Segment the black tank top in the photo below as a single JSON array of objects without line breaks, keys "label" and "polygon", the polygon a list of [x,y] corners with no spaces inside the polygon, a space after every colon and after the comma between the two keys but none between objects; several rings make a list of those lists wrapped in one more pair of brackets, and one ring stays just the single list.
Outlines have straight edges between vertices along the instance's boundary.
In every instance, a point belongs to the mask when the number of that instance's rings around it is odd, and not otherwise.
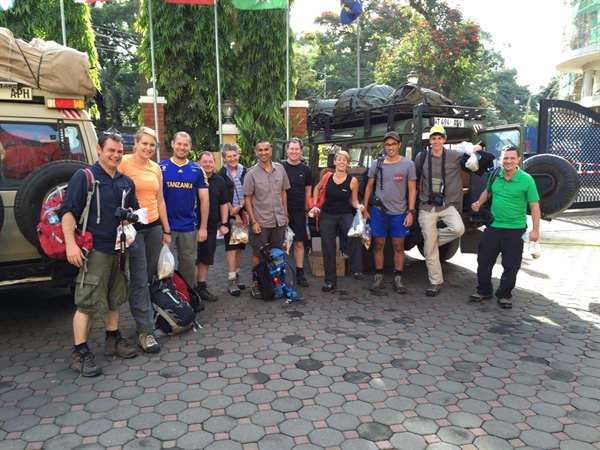
[{"label": "black tank top", "polygon": [[351,200],[351,189],[350,187],[352,176],[348,174],[345,181],[338,185],[333,181],[333,174],[328,181],[326,187],[324,204],[321,206],[324,213],[335,215],[352,213]]}]

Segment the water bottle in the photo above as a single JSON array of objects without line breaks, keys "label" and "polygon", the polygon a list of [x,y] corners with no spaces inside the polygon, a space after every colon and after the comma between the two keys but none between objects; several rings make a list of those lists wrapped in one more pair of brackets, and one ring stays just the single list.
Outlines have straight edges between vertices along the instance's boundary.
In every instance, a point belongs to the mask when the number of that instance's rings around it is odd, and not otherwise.
[{"label": "water bottle", "polygon": [[58,224],[60,221],[59,217],[57,215],[54,210],[53,210],[48,206],[46,206],[44,215],[47,217],[47,220],[49,224],[54,225]]}]

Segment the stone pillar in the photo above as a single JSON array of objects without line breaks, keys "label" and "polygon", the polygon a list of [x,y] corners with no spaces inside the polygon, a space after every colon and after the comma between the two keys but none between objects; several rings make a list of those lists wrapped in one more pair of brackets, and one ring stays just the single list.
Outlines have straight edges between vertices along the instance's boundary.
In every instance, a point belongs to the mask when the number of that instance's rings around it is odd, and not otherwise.
[{"label": "stone pillar", "polygon": [[164,106],[167,102],[165,98],[157,95],[158,128],[155,123],[153,88],[149,88],[146,96],[141,96],[138,101],[142,105],[143,121],[143,125],[157,131],[157,151],[153,159],[156,161],[167,159],[171,154],[171,149],[164,146]]},{"label": "stone pillar", "polygon": [[[307,130],[307,116],[308,100],[293,100],[289,102],[290,118],[290,133],[291,137],[299,137],[305,135]],[[285,119],[286,113],[286,102],[282,106],[282,112]]]}]

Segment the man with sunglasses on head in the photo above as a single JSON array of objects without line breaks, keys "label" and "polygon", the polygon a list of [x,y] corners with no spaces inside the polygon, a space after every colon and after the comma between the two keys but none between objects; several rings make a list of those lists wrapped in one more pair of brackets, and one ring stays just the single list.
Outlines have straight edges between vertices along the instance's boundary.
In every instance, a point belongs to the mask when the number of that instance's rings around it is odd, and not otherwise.
[{"label": "man with sunglasses on head", "polygon": [[363,215],[371,220],[371,227],[373,243],[373,255],[375,270],[374,280],[370,287],[371,292],[381,290],[384,286],[384,248],[387,236],[391,237],[394,250],[394,275],[393,288],[396,293],[405,294],[406,290],[402,283],[402,279],[405,255],[404,248],[405,237],[410,234],[410,229],[416,216],[415,206],[417,193],[416,188],[416,170],[413,162],[399,154],[401,139],[398,133],[391,131],[384,136],[385,157],[380,157],[372,163],[368,172],[368,179],[365,190],[364,202],[371,205],[370,212],[365,211]]},{"label": "man with sunglasses on head", "polygon": [[294,256],[296,267],[296,280],[298,285],[304,287],[310,286],[304,274],[305,242],[309,239],[306,220],[309,200],[312,194],[312,176],[310,168],[305,164],[301,160],[303,149],[303,145],[301,140],[293,137],[288,143],[286,147],[288,157],[282,164],[286,171],[291,186],[287,191],[287,198],[289,218],[289,226],[294,234],[293,242]]},{"label": "man with sunglasses on head", "polygon": [[482,193],[479,199],[471,205],[473,211],[478,212],[481,206],[485,204],[489,196],[492,196],[491,212],[494,219],[481,236],[478,248],[477,292],[469,297],[471,301],[478,302],[492,298],[493,288],[491,279],[493,267],[501,253],[503,270],[499,285],[495,292],[498,304],[503,308],[512,308],[512,291],[516,284],[516,277],[521,265],[524,242],[522,237],[527,229],[527,205],[531,211],[533,229],[529,233],[529,240],[536,243],[539,238],[539,228],[541,216],[538,191],[533,178],[518,167],[521,160],[517,147],[509,145],[502,149],[502,168],[498,174]]},{"label": "man with sunglasses on head", "polygon": [[80,268],[76,281],[74,300],[77,308],[73,319],[74,341],[75,346],[71,368],[83,376],[90,377],[100,375],[102,370],[95,362],[87,341],[92,322],[93,316],[101,316],[106,328],[105,347],[105,356],[131,358],[136,356],[137,352],[122,336],[118,328],[119,322],[119,308],[121,304],[126,303],[129,295],[128,260],[117,260],[115,253],[115,243],[120,222],[114,213],[121,207],[134,210],[139,209],[133,180],[117,170],[123,156],[123,139],[119,134],[104,134],[99,137],[97,146],[98,160],[90,169],[96,184],[90,204],[87,229],[93,236],[93,250],[86,256],[75,242],[75,229],[84,210],[88,193],[88,179],[83,170],[77,171],[70,180],[61,211],[63,234],[64,232],[68,263]]}]

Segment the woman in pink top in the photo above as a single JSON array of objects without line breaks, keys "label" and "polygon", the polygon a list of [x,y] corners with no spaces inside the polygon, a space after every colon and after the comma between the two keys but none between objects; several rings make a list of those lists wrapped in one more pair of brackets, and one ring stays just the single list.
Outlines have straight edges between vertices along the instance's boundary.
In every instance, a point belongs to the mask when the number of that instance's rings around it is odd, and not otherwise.
[{"label": "woman in pink top", "polygon": [[151,160],[156,151],[156,133],[151,128],[141,127],[135,134],[134,154],[124,156],[118,170],[133,179],[140,208],[148,208],[148,224],[135,224],[137,232],[135,243],[129,250],[130,287],[129,302],[131,312],[136,324],[138,335],[138,344],[146,353],[158,353],[161,348],[154,338],[153,332],[155,328],[153,310],[149,293],[148,284],[156,277],[159,254],[163,243],[170,245],[170,231],[162,188],[163,182],[162,173],[157,163]]}]

